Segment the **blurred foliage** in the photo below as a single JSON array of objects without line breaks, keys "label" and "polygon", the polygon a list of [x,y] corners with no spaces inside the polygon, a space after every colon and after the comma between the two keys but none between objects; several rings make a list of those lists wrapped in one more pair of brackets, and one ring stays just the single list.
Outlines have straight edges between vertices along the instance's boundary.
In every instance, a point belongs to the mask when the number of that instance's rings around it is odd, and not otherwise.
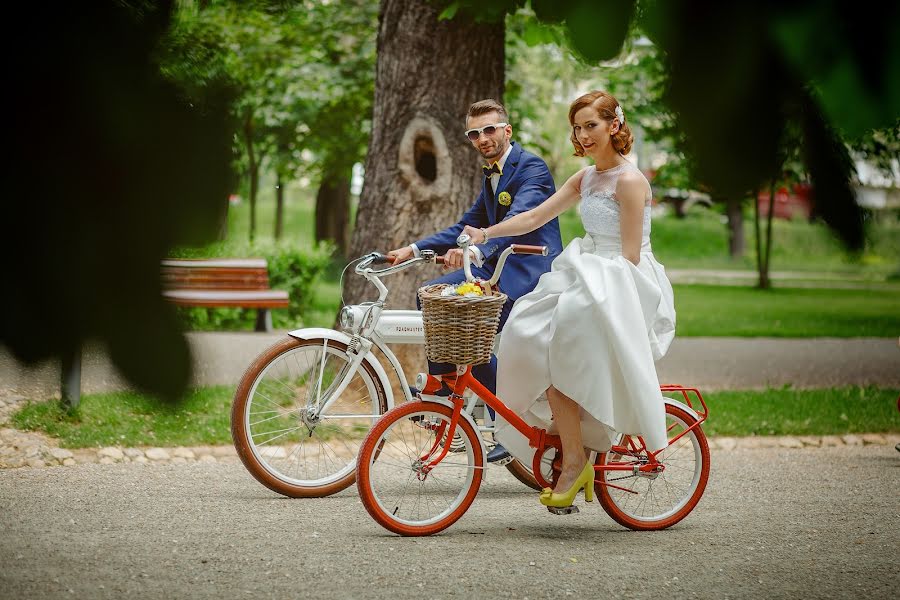
[{"label": "blurred foliage", "polygon": [[898,177],[898,161],[900,161],[900,118],[899,116],[892,126],[882,129],[870,130],[850,142],[851,149],[863,159],[868,161],[886,177],[893,177],[896,185],[900,185],[900,177]]},{"label": "blurred foliage", "polygon": [[563,25],[568,45],[589,61],[609,60],[618,56],[631,28],[637,24],[660,50],[664,67],[663,100],[680,131],[696,177],[720,197],[747,196],[783,175],[785,155],[778,152],[790,121],[797,129],[802,165],[815,188],[818,212],[852,249],[863,245],[862,214],[855,201],[849,184],[853,171],[842,140],[865,135],[869,130],[893,127],[900,112],[900,4],[872,5],[868,9],[835,0],[800,0],[789,4],[775,1],[722,3],[681,0],[497,0],[485,6],[478,0],[446,1],[445,19],[463,10],[483,19],[495,19],[524,7],[532,9],[539,21]]},{"label": "blurred foliage", "polygon": [[377,3],[370,0],[347,0],[340,2],[257,0],[249,1],[215,0],[201,4],[185,3],[179,11],[164,53],[164,72],[182,87],[191,100],[202,103],[208,91],[224,83],[239,91],[230,109],[243,126],[242,135],[234,138],[243,172],[253,177],[253,168],[265,163],[287,182],[301,175],[317,179],[339,172],[348,172],[353,164],[364,159],[371,125],[377,22]]},{"label": "blurred foliage", "polygon": [[4,210],[5,233],[1,247],[7,263],[0,315],[0,339],[18,359],[28,363],[74,356],[88,338],[104,343],[113,362],[131,383],[169,399],[178,397],[190,378],[190,360],[174,309],[161,300],[159,262],[173,245],[202,244],[214,239],[233,179],[231,172],[233,125],[228,108],[231,99],[223,87],[211,88],[202,107],[185,102],[177,88],[162,78],[155,55],[170,22],[171,2],[104,2],[55,4],[52,10],[8,15],[8,22],[35,27],[36,35],[4,37],[5,54],[16,57],[8,64],[12,138]]}]

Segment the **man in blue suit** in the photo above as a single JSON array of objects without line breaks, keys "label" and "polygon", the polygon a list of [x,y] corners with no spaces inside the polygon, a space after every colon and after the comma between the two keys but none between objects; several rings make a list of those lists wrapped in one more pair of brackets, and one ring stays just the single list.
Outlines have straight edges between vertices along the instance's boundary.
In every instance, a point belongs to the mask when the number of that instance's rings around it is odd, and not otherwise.
[{"label": "man in blue suit", "polygon": [[[432,250],[445,256],[445,269],[458,269],[425,285],[448,283],[457,284],[465,280],[462,270],[462,250],[456,246],[456,239],[466,225],[484,228],[539,205],[555,192],[554,183],[546,163],[511,140],[512,130],[505,108],[495,100],[487,99],[475,103],[468,109],[465,134],[485,160],[483,185],[478,197],[459,222],[436,234],[389,253],[396,265],[418,255],[421,250]],[[492,239],[470,249],[473,276],[486,280],[493,276],[500,253],[512,243],[548,246],[549,253],[547,257],[514,255],[508,258],[498,283],[499,289],[509,297],[502,310],[499,328],[503,328],[515,300],[533,290],[542,274],[549,271],[552,261],[562,250],[558,220],[555,218],[538,229],[525,235]],[[422,391],[448,396],[456,377],[455,365],[429,362],[429,373],[442,379],[442,389]],[[492,392],[496,394],[496,358],[492,356],[491,363],[474,367],[473,375]],[[487,455],[490,462],[507,458],[509,453],[499,444]]]}]

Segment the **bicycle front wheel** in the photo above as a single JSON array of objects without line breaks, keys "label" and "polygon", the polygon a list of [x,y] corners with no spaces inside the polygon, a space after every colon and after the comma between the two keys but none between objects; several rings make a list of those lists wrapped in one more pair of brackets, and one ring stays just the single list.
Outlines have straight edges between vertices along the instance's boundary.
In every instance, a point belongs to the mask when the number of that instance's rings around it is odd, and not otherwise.
[{"label": "bicycle front wheel", "polygon": [[372,368],[364,360],[342,393],[324,411],[320,409],[329,400],[349,370],[351,361],[345,344],[332,340],[319,339],[301,340],[289,337],[266,350],[246,371],[237,388],[232,409],[232,437],[240,459],[254,478],[273,491],[289,497],[324,497],[351,486],[355,478],[356,458],[362,441],[374,423],[387,409],[386,395],[380,380]]},{"label": "bicycle front wheel", "polygon": [[[431,535],[449,527],[462,516],[474,500],[483,476],[483,452],[479,436],[467,420],[460,418],[452,440],[446,439],[453,410],[445,405],[429,402],[413,401],[401,405],[386,413],[373,428],[363,443],[358,459],[357,482],[360,497],[367,511],[381,525],[392,532],[406,536]],[[430,470],[427,465],[441,454],[446,444],[451,448],[446,456]]]},{"label": "bicycle front wheel", "polygon": [[641,473],[630,469],[647,463],[647,454],[642,438],[624,435],[610,452],[598,454],[597,465],[628,466],[628,470],[598,470],[595,490],[602,508],[618,523],[633,530],[657,530],[669,527],[686,517],[694,508],[705,490],[710,470],[710,458],[707,438],[700,427],[689,428],[696,423],[696,419],[683,409],[666,404],[666,425],[669,440],[675,440],[657,454],[656,460],[666,468],[661,473]]}]

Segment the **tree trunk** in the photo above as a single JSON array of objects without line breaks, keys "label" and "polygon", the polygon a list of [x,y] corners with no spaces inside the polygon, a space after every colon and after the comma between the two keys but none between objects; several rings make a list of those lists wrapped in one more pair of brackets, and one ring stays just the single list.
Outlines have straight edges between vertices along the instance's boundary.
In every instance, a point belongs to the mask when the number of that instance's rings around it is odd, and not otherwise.
[{"label": "tree trunk", "polygon": [[770,186],[770,193],[767,217],[766,238],[765,258],[764,262],[765,268],[765,289],[771,288],[770,269],[770,263],[772,244],[772,225],[774,213],[776,183],[773,179]]},{"label": "tree trunk", "polygon": [[349,247],[350,233],[350,198],[351,168],[338,169],[325,169],[317,192],[315,212],[315,238],[317,242],[326,241],[332,241],[335,245],[339,256],[346,258]]},{"label": "tree trunk", "polygon": [[226,197],[223,202],[224,206],[220,212],[219,217],[219,223],[217,229],[217,240],[222,241],[226,240],[228,236],[228,219],[230,207],[230,200]]},{"label": "tree trunk", "polygon": [[255,156],[253,141],[253,129],[252,114],[248,114],[245,119],[244,128],[245,141],[248,160],[249,188],[250,222],[249,238],[251,243],[254,242],[256,226],[256,204],[258,188],[259,170],[259,164]]},{"label": "tree trunk", "polygon": [[768,280],[767,273],[764,273],[763,260],[763,256],[761,244],[760,218],[759,205],[759,190],[754,195],[754,220],[755,238],[756,260],[758,275],[758,287],[765,289],[768,285]]},{"label": "tree trunk", "polygon": [[765,248],[763,248],[763,240],[762,233],[760,229],[760,217],[758,193],[755,202],[755,222],[756,244],[758,279],[758,287],[761,289],[769,289],[771,285],[769,266],[769,262],[771,254],[772,235],[771,234],[775,195],[775,180],[770,183],[769,196],[766,231],[765,236]]},{"label": "tree trunk", "polygon": [[276,210],[274,232],[274,236],[275,240],[280,240],[283,232],[284,197],[283,181],[280,173],[277,173],[276,178]]},{"label": "tree trunk", "polygon": [[[374,250],[384,251],[403,246],[456,223],[478,195],[481,183],[478,154],[464,136],[465,116],[470,103],[489,97],[501,101],[504,84],[504,23],[476,23],[470,18],[459,14],[451,20],[438,21],[439,5],[425,0],[382,0],[380,9],[372,135],[367,156],[364,181],[350,254],[355,257]],[[440,275],[438,268],[413,268],[390,277],[388,305],[394,308],[415,308],[415,290],[426,281]],[[345,300],[352,302],[374,298],[375,292],[361,277],[351,276],[345,283]]]},{"label": "tree trunk", "polygon": [[740,260],[743,255],[745,247],[744,226],[743,220],[742,203],[741,199],[734,197],[730,197],[725,200],[729,234],[729,254],[731,259],[735,261]]}]

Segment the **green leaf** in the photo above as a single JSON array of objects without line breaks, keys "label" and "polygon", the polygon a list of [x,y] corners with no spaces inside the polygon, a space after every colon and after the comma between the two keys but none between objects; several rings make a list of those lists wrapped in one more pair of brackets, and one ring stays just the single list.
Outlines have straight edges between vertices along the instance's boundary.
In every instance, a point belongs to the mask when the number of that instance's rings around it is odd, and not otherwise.
[{"label": "green leaf", "polygon": [[458,11],[460,7],[460,2],[457,1],[450,4],[439,14],[438,19],[441,20],[447,20],[451,19],[455,16]]}]

